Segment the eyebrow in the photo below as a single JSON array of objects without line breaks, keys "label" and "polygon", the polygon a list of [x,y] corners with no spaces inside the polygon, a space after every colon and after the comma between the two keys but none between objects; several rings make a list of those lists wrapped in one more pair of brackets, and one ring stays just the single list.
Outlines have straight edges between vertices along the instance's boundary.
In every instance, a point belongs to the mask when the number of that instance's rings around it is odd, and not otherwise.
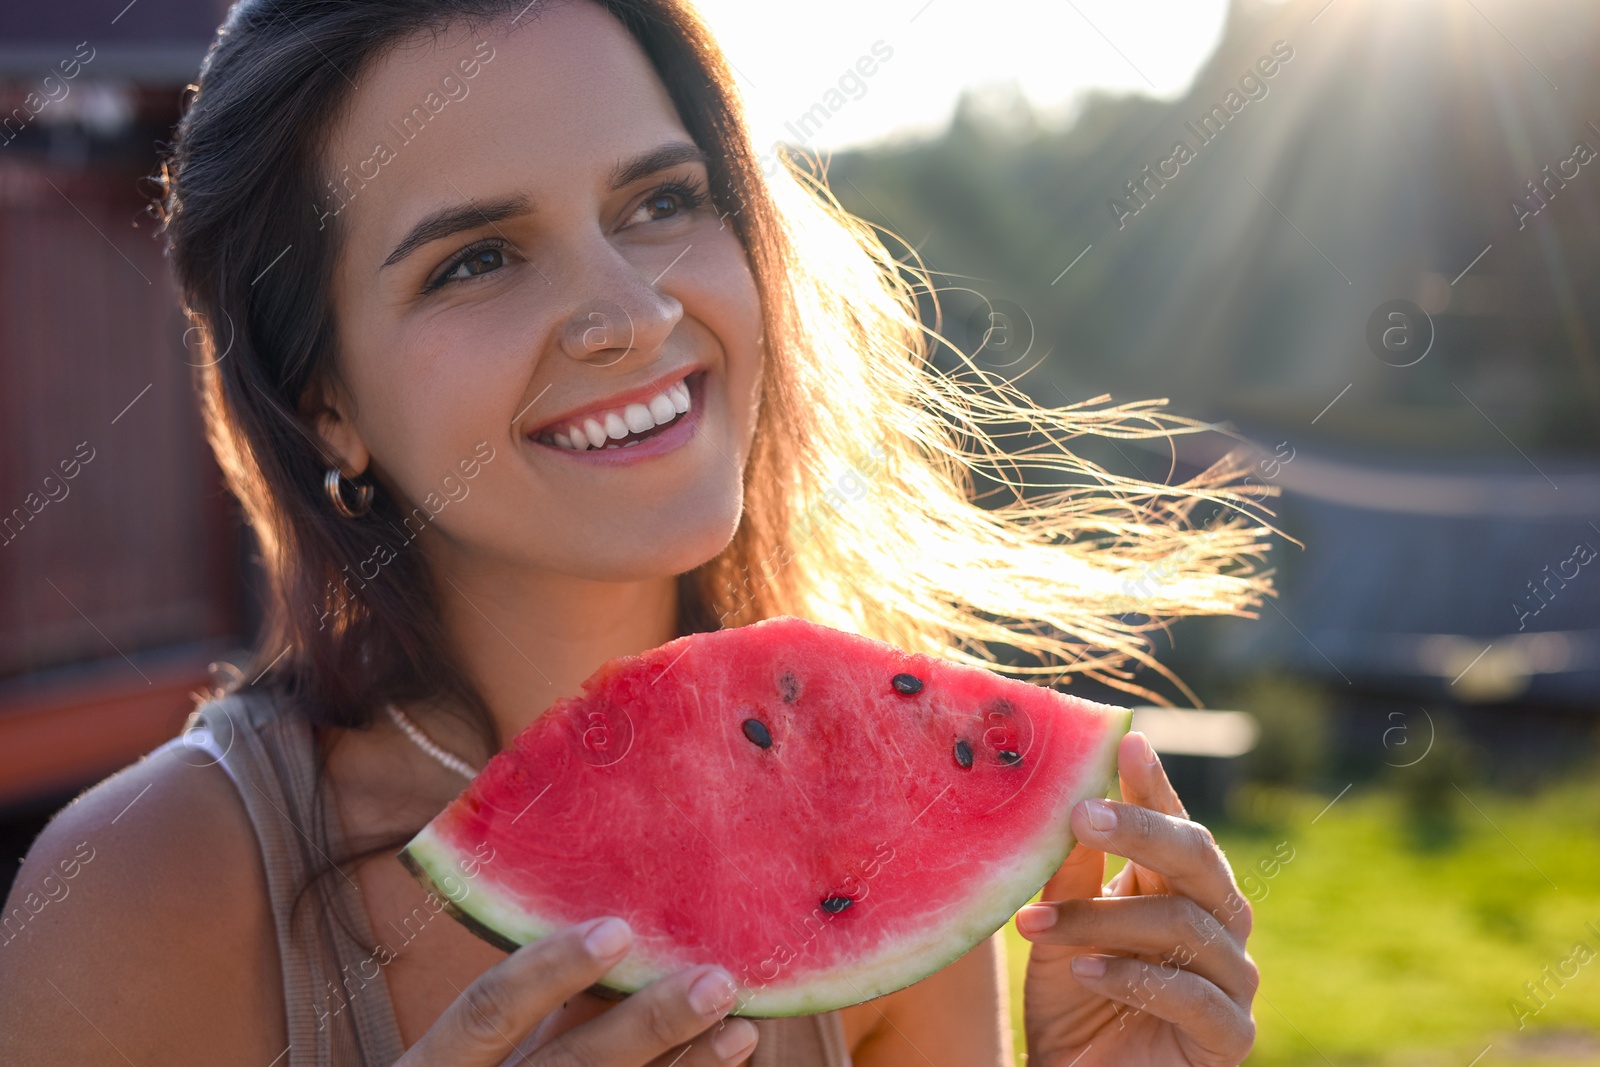
[{"label": "eyebrow", "polygon": [[686,142],[669,142],[627,161],[619,163],[612,173],[610,180],[610,189],[615,191],[655,172],[688,163],[698,163],[709,167],[709,159],[697,145]]},{"label": "eyebrow", "polygon": [[[533,210],[532,200],[524,194],[512,194],[494,200],[470,203],[440,209],[427,215],[411,228],[385,260],[380,270],[400,261],[422,246],[455,233],[526,214]],[[669,142],[626,161],[620,161],[610,175],[609,186],[612,191],[621,189],[643,177],[671,167],[688,163],[698,163],[709,166],[709,159],[698,146],[687,142]]]},{"label": "eyebrow", "polygon": [[403,259],[420,246],[461,231],[497,222],[532,211],[531,201],[526,195],[514,194],[493,201],[475,202],[441,209],[426,216],[411,229],[385,260],[380,269],[385,268]]}]

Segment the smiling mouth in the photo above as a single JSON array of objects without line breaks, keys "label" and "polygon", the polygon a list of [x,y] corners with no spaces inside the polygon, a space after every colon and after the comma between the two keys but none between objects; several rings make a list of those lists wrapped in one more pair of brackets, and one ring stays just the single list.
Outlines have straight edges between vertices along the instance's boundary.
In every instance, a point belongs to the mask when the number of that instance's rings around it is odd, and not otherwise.
[{"label": "smiling mouth", "polygon": [[650,398],[612,408],[598,409],[545,428],[533,438],[543,444],[577,452],[621,449],[634,446],[663,432],[689,416],[693,405],[693,395],[686,378],[672,384]]}]

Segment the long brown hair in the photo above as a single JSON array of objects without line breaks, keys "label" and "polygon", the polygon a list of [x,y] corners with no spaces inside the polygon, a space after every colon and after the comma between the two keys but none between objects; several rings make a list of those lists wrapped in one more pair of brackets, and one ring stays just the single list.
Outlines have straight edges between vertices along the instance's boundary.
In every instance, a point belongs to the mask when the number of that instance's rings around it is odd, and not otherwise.
[{"label": "long brown hair", "polygon": [[[1267,533],[1234,485],[1241,471],[1223,466],[1179,487],[1118,477],[1071,454],[1066,444],[1081,434],[1157,438],[1204,428],[1148,402],[1044,408],[964,357],[961,374],[935,372],[929,356],[939,334],[919,320],[917,299],[934,291],[920,263],[894,260],[876,234],[834,202],[818,169],[789,158],[769,176],[755,150],[727,64],[701,20],[682,0],[594,0],[626,26],[655,67],[688,131],[709,158],[713,202],[744,244],[761,297],[767,356],[757,431],[745,474],[745,509],[733,541],[715,558],[680,578],[680,632],[735,625],[787,613],[989,667],[997,644],[1010,645],[1040,662],[1006,668],[1021,673],[1069,670],[1147,695],[1132,668],[1155,667],[1146,632],[1165,616],[1251,612],[1269,588],[1260,566]],[[402,551],[348,604],[345,577],[380,544],[403,539],[412,505],[376,486],[372,510],[356,520],[336,515],[322,489],[329,457],[307,418],[338,366],[329,287],[341,225],[320,209],[330,170],[322,154],[331,124],[363,71],[412,34],[538,18],[546,0],[240,0],[208,55],[163,169],[165,234],[184,301],[207,350],[198,381],[210,442],[255,534],[268,584],[265,622],[248,678],[318,725],[363,728],[387,702],[423,701],[462,709],[493,744],[489,712],[445,640],[424,552]],[[973,500],[974,474],[1015,490],[1013,501],[986,507]],[[1002,448],[1002,436],[1024,432],[1036,443],[1025,456]],[[1029,466],[1063,489],[1026,493]]]},{"label": "long brown hair", "polygon": [[[790,164],[769,181],[758,162],[726,64],[698,16],[675,0],[597,0],[629,29],[654,64],[690,133],[710,157],[714,201],[746,247],[762,297],[768,357],[759,427],[746,474],[746,509],[731,545],[684,581],[682,630],[739,624],[787,612],[972,662],[991,663],[988,646],[1007,643],[1048,661],[1020,672],[1060,671],[1062,665],[1144,694],[1124,665],[1155,664],[1141,635],[1159,616],[1250,611],[1267,587],[1258,571],[1265,529],[1243,517],[1199,528],[1190,518],[1200,504],[1241,505],[1225,470],[1177,487],[1117,477],[1071,454],[1065,443],[1076,435],[1161,436],[1203,428],[1152,403],[1044,408],[967,359],[963,375],[934,372],[927,360],[932,332],[917,319],[917,293],[933,291],[919,265],[893,260],[876,234],[837,205],[816,173]],[[291,697],[316,723],[361,728],[386,702],[437,699],[484,711],[470,681],[449,657],[422,552],[402,552],[352,599],[349,575],[377,544],[408,539],[414,506],[379,487],[370,513],[350,520],[332,511],[321,482],[333,460],[308,424],[308,405],[338,373],[329,282],[341,226],[322,217],[328,167],[319,150],[358,73],[407,36],[457,23],[485,24],[525,8],[513,0],[278,0],[238,3],[206,61],[165,168],[165,233],[187,309],[206,341],[199,385],[210,441],[259,541],[270,593],[256,664],[243,674]],[[970,498],[975,471],[1019,489],[1012,503],[982,508]],[[1021,493],[1024,467],[1067,475],[1073,487],[1046,495]],[[996,434],[1024,430],[1049,444],[1022,457],[999,446]],[[854,477],[871,504],[841,507],[837,482]]]},{"label": "long brown hair", "polygon": [[[324,473],[337,462],[311,428],[310,410],[338,373],[330,281],[341,235],[341,218],[326,206],[333,168],[321,153],[331,124],[361,72],[410,35],[460,25],[485,27],[505,18],[537,19],[547,4],[499,0],[246,0],[235,5],[203,65],[164,167],[163,226],[187,311],[204,346],[199,389],[209,440],[256,537],[269,590],[255,662],[241,673],[256,686],[281,693],[317,725],[363,728],[387,702],[429,701],[460,709],[486,729],[487,709],[449,652],[422,552],[397,550],[416,534],[416,502],[400,501],[376,484],[372,510],[355,520],[337,515],[323,489]],[[667,87],[692,137],[709,152],[713,200],[750,247],[761,246],[764,212],[746,207],[760,179],[717,52],[699,20],[669,0],[601,0],[639,41]],[[349,581],[380,544],[395,550],[379,581]],[[689,629],[715,625],[713,616],[681,619]]]}]

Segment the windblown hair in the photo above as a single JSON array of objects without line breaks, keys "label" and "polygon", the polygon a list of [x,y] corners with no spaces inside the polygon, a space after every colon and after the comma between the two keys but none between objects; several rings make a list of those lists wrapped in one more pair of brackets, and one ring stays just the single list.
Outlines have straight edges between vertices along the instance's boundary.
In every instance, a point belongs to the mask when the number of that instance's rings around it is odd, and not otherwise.
[{"label": "windblown hair", "polygon": [[[845,211],[828,190],[822,165],[794,158],[765,190],[772,248],[755,248],[768,315],[773,379],[746,477],[747,513],[733,544],[703,569],[700,593],[718,617],[733,625],[789,613],[951,659],[1023,676],[1080,674],[1161,703],[1165,698],[1138,682],[1135,668],[1146,666],[1194,697],[1152,654],[1148,634],[1179,615],[1252,614],[1270,590],[1270,572],[1261,570],[1272,529],[1260,519],[1272,487],[1249,483],[1243,448],[1182,485],[1156,483],[1115,475],[1070,451],[1074,437],[1164,438],[1216,428],[1164,410],[1164,399],[1110,405],[1105,397],[1057,408],[1042,407],[1009,380],[997,376],[919,318],[919,296],[937,305],[938,288],[914,251],[909,262],[894,258],[871,225]],[[978,479],[997,485],[1010,499],[986,508],[974,496]],[[958,370],[939,371],[930,359],[937,345],[954,354]],[[1021,654],[1000,662],[997,645]]]},{"label": "windblown hair", "polygon": [[[1261,565],[1268,535],[1227,462],[1180,486],[1115,477],[1069,450],[1078,436],[1165,437],[1206,428],[1163,411],[1162,402],[1044,408],[962,355],[958,372],[937,371],[931,359],[943,339],[919,317],[919,298],[936,292],[922,263],[897,261],[870,226],[839,207],[819,170],[787,155],[771,177],[752,144],[729,69],[706,27],[682,0],[594,0],[623,24],[648,56],[690,134],[710,159],[712,201],[743,243],[761,297],[767,362],[753,447],[744,473],[745,508],[732,541],[714,558],[679,579],[681,633],[790,614],[967,662],[1002,668],[996,649],[1010,647],[1003,669],[1024,675],[1078,673],[1153,697],[1136,676],[1140,664],[1170,677],[1150,652],[1149,631],[1176,615],[1251,613],[1270,589]],[[540,16],[550,0],[239,0],[208,54],[163,167],[161,215],[177,280],[204,356],[197,380],[210,443],[257,539],[268,589],[256,658],[227,689],[264,692],[316,727],[366,728],[386,703],[426,702],[464,714],[491,751],[497,735],[477,687],[450,653],[425,552],[401,551],[346,604],[344,579],[381,543],[393,543],[415,506],[376,486],[371,512],[353,521],[335,514],[322,486],[333,459],[312,428],[319,401],[338,380],[335,321],[330,292],[342,221],[323,207],[333,167],[323,153],[332,127],[364,72],[411,38],[465,27],[490,32]],[[287,813],[321,854],[329,841],[322,788],[308,810]],[[326,914],[345,910],[338,879],[312,878]],[[995,507],[974,498],[978,477],[1011,494]]]},{"label": "windblown hair", "polygon": [[[1260,567],[1268,534],[1237,489],[1238,468],[1225,465],[1178,486],[1118,477],[1071,453],[1077,436],[1156,437],[1205,429],[1150,402],[1044,408],[964,355],[959,374],[935,370],[929,354],[944,339],[919,319],[918,296],[936,291],[921,263],[895,260],[872,228],[836,203],[818,170],[786,156],[781,167],[764,169],[753,147],[727,64],[700,19],[678,0],[596,0],[626,26],[652,61],[690,133],[711,158],[713,198],[745,246],[762,300],[768,362],[755,441],[745,472],[746,508],[733,540],[718,556],[680,579],[684,633],[790,613],[920,650],[1022,674],[1083,674],[1152,698],[1135,676],[1139,664],[1167,673],[1152,656],[1147,633],[1177,615],[1251,613],[1269,588]],[[487,718],[474,686],[448,654],[423,552],[402,552],[347,607],[341,583],[378,542],[392,540],[415,505],[376,487],[375,507],[358,521],[334,514],[321,487],[331,460],[308,418],[338,368],[330,281],[341,229],[318,208],[331,168],[321,149],[359,74],[411,35],[536,17],[549,0],[468,0],[246,0],[235,5],[207,59],[163,171],[165,232],[184,301],[206,349],[199,385],[210,442],[258,540],[268,585],[265,625],[249,677],[290,697],[318,724],[364,727],[387,701],[433,700]],[[1012,500],[990,507],[973,499],[974,474],[1012,489]],[[1037,662],[999,666],[994,647],[1008,646]],[[1200,527],[1195,509],[1225,515]]]}]

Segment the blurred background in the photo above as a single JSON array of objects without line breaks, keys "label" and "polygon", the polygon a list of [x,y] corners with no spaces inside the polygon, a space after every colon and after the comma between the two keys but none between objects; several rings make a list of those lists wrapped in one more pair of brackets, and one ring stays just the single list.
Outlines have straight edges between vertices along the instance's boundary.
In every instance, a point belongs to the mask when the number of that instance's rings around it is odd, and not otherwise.
[{"label": "blurred background", "polygon": [[[736,67],[762,145],[815,152],[841,202],[935,272],[941,331],[1043,403],[1158,397],[1218,429],[1168,446],[1084,439],[1082,452],[1114,472],[1181,480],[1245,442],[1287,538],[1274,549],[1281,594],[1256,619],[1186,620],[1161,636],[1161,655],[1210,709],[1202,715],[1141,713],[1195,813],[1212,823],[1257,911],[1252,949],[1263,969],[1256,1064],[1576,1064],[1600,1054],[1600,682],[1600,9],[1590,0],[1068,0],[815,0],[802,8],[700,0]],[[182,321],[147,209],[155,157],[225,7],[212,0],[68,0],[10,11],[0,32],[0,887],[46,819],[80,790],[176,734],[212,664],[239,658],[259,615],[250,545],[199,432]],[[1157,677],[1145,680],[1172,703],[1187,701]],[[1018,981],[1026,945],[1013,935]]]}]

